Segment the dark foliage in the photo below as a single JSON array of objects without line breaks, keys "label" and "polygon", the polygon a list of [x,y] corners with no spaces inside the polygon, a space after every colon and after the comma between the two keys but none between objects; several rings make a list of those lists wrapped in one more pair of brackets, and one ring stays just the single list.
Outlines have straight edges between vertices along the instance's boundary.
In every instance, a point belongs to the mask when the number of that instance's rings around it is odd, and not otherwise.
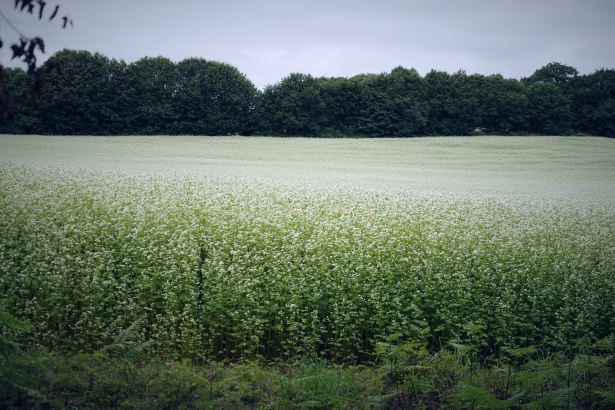
[{"label": "dark foliage", "polygon": [[[558,63],[552,63],[536,71],[532,76],[520,80],[504,78],[500,75],[468,75],[462,71],[450,74],[433,70],[422,78],[414,69],[397,67],[389,73],[360,75],[350,78],[315,78],[310,75],[294,73],[261,91],[232,65],[198,58],[189,58],[177,63],[163,57],[146,57],[129,64],[85,51],[62,50],[51,57],[34,75],[21,69],[3,70],[1,99],[3,108],[14,105],[12,118],[0,123],[0,132],[16,134],[147,135],[266,135],[325,137],[411,137],[429,135],[471,135],[476,133],[538,135],[571,135],[576,134],[615,137],[615,69],[601,69],[589,75],[578,75],[575,69]],[[42,91],[43,77],[47,87]]]}]

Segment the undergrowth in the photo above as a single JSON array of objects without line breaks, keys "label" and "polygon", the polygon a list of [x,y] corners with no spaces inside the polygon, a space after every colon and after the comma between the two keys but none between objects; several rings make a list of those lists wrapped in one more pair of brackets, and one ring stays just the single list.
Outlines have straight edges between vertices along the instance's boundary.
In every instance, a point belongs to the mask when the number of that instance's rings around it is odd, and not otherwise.
[{"label": "undergrowth", "polygon": [[[137,322],[120,332],[112,343],[90,354],[64,355],[39,351],[27,351],[14,344],[3,352],[0,374],[0,408],[13,409],[47,408],[51,409],[110,408],[136,409],[477,409],[613,409],[615,401],[615,335],[597,341],[581,340],[563,352],[547,353],[535,348],[506,348],[498,359],[489,363],[477,357],[475,346],[452,342],[438,351],[427,351],[426,337],[404,341],[399,333],[378,344],[372,363],[362,365],[334,363],[314,357],[300,357],[290,361],[193,362],[188,359],[179,361],[147,354],[147,344],[137,342],[134,336],[138,326]],[[26,325],[3,312],[1,317],[3,327],[22,328]]]}]

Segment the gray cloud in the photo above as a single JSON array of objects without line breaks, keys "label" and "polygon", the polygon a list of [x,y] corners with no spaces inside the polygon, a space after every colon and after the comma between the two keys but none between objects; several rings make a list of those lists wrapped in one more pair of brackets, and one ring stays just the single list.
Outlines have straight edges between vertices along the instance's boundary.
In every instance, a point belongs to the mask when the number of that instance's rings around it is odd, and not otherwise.
[{"label": "gray cloud", "polygon": [[[615,38],[615,2],[610,0],[437,0],[420,2],[396,0],[314,0],[309,2],[284,0],[186,0],[180,3],[158,0],[105,0],[56,0],[73,18],[76,28],[62,31],[58,24],[40,22],[30,15],[15,12],[10,1],[0,8],[28,36],[40,35],[45,39],[49,54],[64,48],[83,49],[130,62],[145,56],[161,55],[177,61],[194,56],[226,62],[235,66],[260,88],[277,82],[292,72],[308,73],[317,76],[350,76],[362,73],[389,71],[399,65],[417,69],[422,75],[433,69],[453,72],[463,68],[469,73],[496,74],[517,78],[531,75],[533,71],[550,62],[557,61],[574,67],[583,73],[593,72],[596,68],[615,68],[615,48],[611,39]],[[0,53],[0,62],[9,64],[8,44],[18,36],[4,23],[0,21],[0,33],[6,45]]]}]

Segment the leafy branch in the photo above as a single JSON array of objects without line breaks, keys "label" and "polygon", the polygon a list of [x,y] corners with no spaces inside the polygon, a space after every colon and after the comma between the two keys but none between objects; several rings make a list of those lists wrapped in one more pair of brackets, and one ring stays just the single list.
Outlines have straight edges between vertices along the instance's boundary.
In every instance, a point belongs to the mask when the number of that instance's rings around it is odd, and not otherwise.
[{"label": "leafy branch", "polygon": [[[36,72],[36,63],[37,59],[35,53],[37,49],[41,52],[45,54],[45,44],[42,38],[38,37],[33,38],[29,38],[25,35],[0,11],[0,15],[5,22],[18,34],[20,38],[19,42],[15,43],[11,46],[13,53],[12,59],[18,58],[22,58],[22,61],[26,63],[28,67],[28,73],[33,74]],[[15,0],[15,8],[22,12],[26,9],[29,14],[34,14],[35,7],[38,6],[38,17],[40,21],[43,19],[46,2],[42,0]],[[49,18],[49,21],[54,20],[58,14],[60,6],[56,5]],[[62,17],[64,29],[69,24],[73,26],[72,20],[66,15]],[[0,48],[4,45],[0,38]]]},{"label": "leafy branch", "polygon": [[[13,54],[11,59],[19,58],[28,66],[27,73],[34,76],[34,82],[32,88],[32,97],[35,101],[42,91],[44,83],[45,75],[54,69],[58,69],[57,65],[52,61],[48,61],[42,68],[37,68],[37,51],[45,54],[45,43],[43,39],[39,37],[30,38],[21,31],[8,19],[4,13],[0,10],[0,17],[19,35],[19,41],[11,45]],[[6,73],[1,63],[0,65],[0,117],[6,119],[10,113],[10,109],[13,104],[20,102],[18,97],[13,96],[7,96],[4,89],[4,80]],[[15,0],[14,7],[21,12],[25,11],[30,14],[34,14],[36,7],[39,21],[43,19],[45,7],[47,3],[43,0]],[[62,28],[66,28],[68,24],[73,27],[73,22],[68,15],[64,15],[61,19],[63,21]],[[56,5],[49,17],[48,21],[52,21],[57,17],[60,10],[60,6]],[[4,44],[1,37],[0,39],[0,49]]]}]

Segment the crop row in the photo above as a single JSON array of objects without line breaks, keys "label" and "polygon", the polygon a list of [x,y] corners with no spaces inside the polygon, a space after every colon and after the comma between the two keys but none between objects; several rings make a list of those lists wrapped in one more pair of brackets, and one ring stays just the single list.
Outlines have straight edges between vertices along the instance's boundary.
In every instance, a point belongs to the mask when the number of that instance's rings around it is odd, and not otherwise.
[{"label": "crop row", "polygon": [[116,172],[72,171],[0,164],[0,298],[5,310],[34,324],[30,331],[14,337],[26,343],[51,349],[91,351],[101,347],[129,325],[136,323],[137,336],[159,353],[177,357],[269,358],[319,355],[336,360],[369,359],[377,343],[396,333],[406,338],[425,338],[434,349],[454,340],[476,346],[484,357],[497,356],[502,348],[536,345],[559,350],[580,337],[604,338],[615,330],[615,215],[607,204],[522,198],[403,192],[382,192],[182,175],[141,175]]}]

